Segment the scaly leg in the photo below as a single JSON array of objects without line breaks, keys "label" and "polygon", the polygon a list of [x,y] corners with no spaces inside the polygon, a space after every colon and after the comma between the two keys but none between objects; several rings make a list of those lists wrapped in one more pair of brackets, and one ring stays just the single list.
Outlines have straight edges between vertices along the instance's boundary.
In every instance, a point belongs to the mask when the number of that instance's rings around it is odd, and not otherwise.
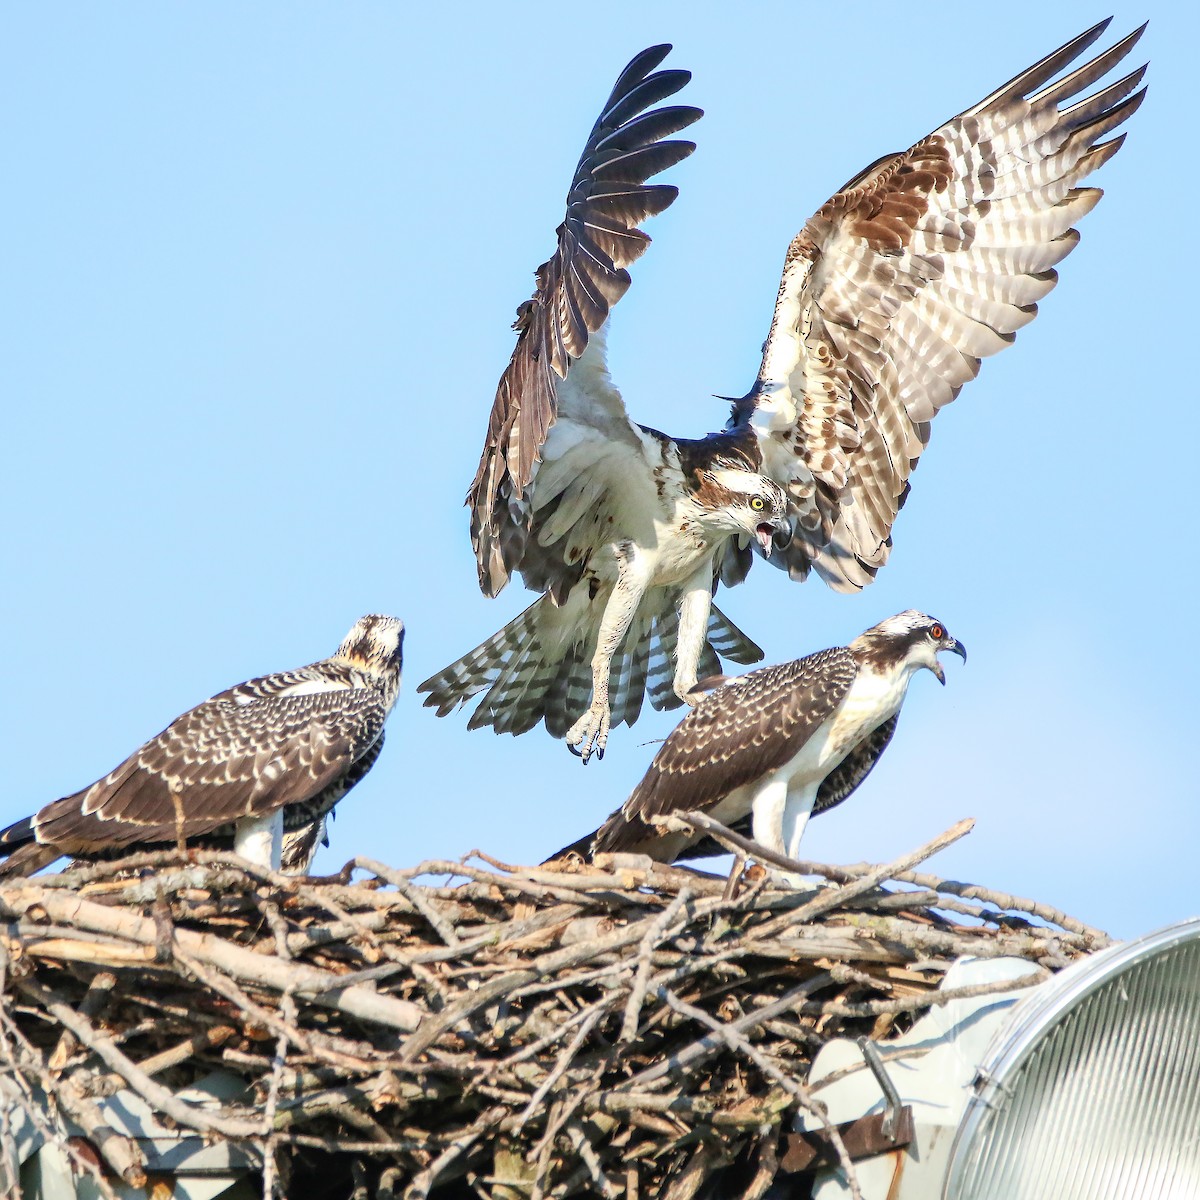
[{"label": "scaly leg", "polygon": [[618,550],[618,579],[605,606],[592,663],[593,685],[590,707],[568,732],[566,738],[569,748],[586,763],[593,752],[603,759],[610,721],[610,711],[608,697],[609,675],[612,658],[624,639],[648,584],[650,571],[635,547],[627,545]]},{"label": "scaly leg", "polygon": [[690,706],[695,706],[702,697],[691,693],[697,682],[698,664],[707,636],[707,629],[712,599],[712,564],[708,560],[687,583],[679,611],[674,691],[678,697]]}]

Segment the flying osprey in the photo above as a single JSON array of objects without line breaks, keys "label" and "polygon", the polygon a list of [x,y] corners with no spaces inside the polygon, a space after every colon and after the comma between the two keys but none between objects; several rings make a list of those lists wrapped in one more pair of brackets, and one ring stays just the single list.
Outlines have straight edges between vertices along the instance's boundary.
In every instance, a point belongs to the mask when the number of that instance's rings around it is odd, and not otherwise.
[{"label": "flying osprey", "polygon": [[730,827],[749,823],[756,842],[795,859],[807,819],[844,801],[870,773],[892,737],[910,681],[916,672],[927,667],[944,685],[945,677],[936,655],[947,650],[966,658],[965,648],[936,619],[910,609],[874,626],[845,647],[822,650],[799,660],[759,669],[732,680],[705,681],[700,687],[714,686],[663,743],[648,771],[623,806],[598,829],[554,856],[577,853],[590,860],[596,852],[638,852],[664,862],[712,851],[703,833],[692,835],[667,830],[653,820],[678,812],[703,810]]},{"label": "flying osprey", "polygon": [[0,832],[0,876],[28,875],[61,856],[100,857],[156,846],[192,845],[229,847],[264,866],[307,872],[333,806],[371,769],[383,745],[383,726],[400,689],[403,624],[393,616],[369,615],[358,620],[332,657],[295,670],[255,678],[223,691],[179,717],[104,778],[82,791],[56,801]]},{"label": "flying osprey", "polygon": [[688,72],[656,69],[671,47],[645,49],[623,70],[586,144],[570,188],[555,254],[538,269],[536,294],[518,309],[516,348],[498,386],[481,461],[467,498],[481,589],[494,597],[516,570],[541,598],[497,634],[419,687],[441,716],[486,690],[468,724],[519,734],[541,721],[584,757],[603,751],[610,725],[636,720],[646,688],[658,709],[688,701],[698,677],[719,671],[718,654],[744,664],[761,658],[760,650],[710,603],[717,583],[738,584],[759,552],[799,581],[813,569],[838,591],[862,589],[888,559],[892,528],[936,413],[977,373],[980,359],[1009,345],[1057,281],[1053,268],[1079,241],[1072,225],[1096,204],[1101,191],[1075,185],[1116,153],[1124,135],[1102,141],[1138,108],[1144,67],[1076,101],[1130,52],[1141,29],[1052,84],[1108,27],[1105,20],[903,152],[877,160],[820,207],[790,244],[758,376],[722,431],[697,440],[672,438],[631,421],[605,367],[609,311],[630,285],[626,269],[649,245],[639,223],[671,205],[678,189],[645,181],[690,154],[695,144],[670,138],[702,115],[696,107],[651,107],[685,86]]}]

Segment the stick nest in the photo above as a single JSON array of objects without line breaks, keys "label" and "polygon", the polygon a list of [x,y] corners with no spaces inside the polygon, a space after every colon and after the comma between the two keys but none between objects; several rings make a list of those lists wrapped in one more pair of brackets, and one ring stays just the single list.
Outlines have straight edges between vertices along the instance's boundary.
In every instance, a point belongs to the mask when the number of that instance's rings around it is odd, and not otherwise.
[{"label": "stick nest", "polygon": [[[924,848],[884,867],[795,864],[818,882],[784,889],[758,867],[744,872],[732,897],[725,879],[616,854],[588,866],[516,868],[476,855],[399,870],[359,857],[335,877],[296,879],[211,853],[151,854],[0,886],[0,909],[7,921],[0,945],[0,1066],[41,1127],[114,1197],[114,1178],[141,1187],[147,1178],[141,1150],[104,1124],[103,1100],[121,1090],[133,1091],[178,1130],[238,1143],[262,1173],[264,1195],[531,1198],[587,1194],[640,1196],[763,1195],[779,1171],[781,1148],[798,1110],[821,1115],[819,1092],[805,1088],[812,1056],[829,1038],[864,1036],[883,1042],[948,995],[935,988],[957,956],[1017,956],[1029,960],[1031,983],[1108,941],[1103,934],[1038,903],[912,871],[913,865],[970,828],[966,821]],[[242,1092],[218,1107],[180,1095],[216,1069],[241,1080]]]}]

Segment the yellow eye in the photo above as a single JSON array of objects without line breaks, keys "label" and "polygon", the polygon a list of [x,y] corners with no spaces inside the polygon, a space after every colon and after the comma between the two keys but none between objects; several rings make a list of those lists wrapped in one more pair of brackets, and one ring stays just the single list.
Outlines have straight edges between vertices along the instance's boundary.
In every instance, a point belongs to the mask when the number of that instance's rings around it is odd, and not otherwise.
[{"label": "yellow eye", "polygon": [[945,635],[944,627],[939,624],[934,624],[929,631],[932,638],[936,640],[941,640]]},{"label": "yellow eye", "polygon": [[753,496],[750,501],[750,507],[756,512],[760,512],[765,508],[766,504],[765,500],[760,496]]}]

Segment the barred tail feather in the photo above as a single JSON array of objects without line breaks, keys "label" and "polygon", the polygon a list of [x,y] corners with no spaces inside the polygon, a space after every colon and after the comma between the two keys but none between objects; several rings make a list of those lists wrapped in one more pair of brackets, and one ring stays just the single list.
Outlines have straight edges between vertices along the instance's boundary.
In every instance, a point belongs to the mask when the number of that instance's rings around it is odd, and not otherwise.
[{"label": "barred tail feather", "polygon": [[[552,737],[562,738],[590,703],[592,691],[592,661],[601,606],[592,604],[585,588],[578,588],[558,607],[545,595],[481,645],[418,686],[418,693],[428,693],[424,703],[442,717],[480,696],[467,728],[492,727],[496,733],[521,734],[543,721]],[[611,664],[609,678],[611,725],[632,724],[638,719],[646,695],[657,710],[674,709],[682,703],[673,691],[679,620],[672,596],[657,588],[646,596]],[[714,607],[699,665],[701,676],[720,673],[719,654],[741,664],[761,660],[760,649]]]},{"label": "barred tail feather", "polygon": [[515,646],[512,653],[500,668],[495,679],[468,722],[469,730],[491,724],[497,733],[519,734],[533,727],[538,719],[536,699],[544,693],[554,674],[554,664],[546,662],[530,651],[539,644],[534,633]]},{"label": "barred tail feather", "polygon": [[545,706],[545,721],[548,732],[555,738],[564,738],[575,721],[588,707],[592,690],[592,672],[589,658],[585,649],[575,657],[563,663],[546,700]]},{"label": "barred tail feather", "polygon": [[670,608],[655,615],[649,656],[650,660],[647,680],[651,704],[658,711],[668,710],[682,704],[674,692],[674,668],[677,646],[678,623],[676,611]]},{"label": "barred tail feather", "polygon": [[540,599],[486,641],[417,687],[418,692],[429,693],[424,703],[442,717],[483,694],[467,725],[470,729],[492,726],[497,733],[523,734],[545,718],[552,733],[562,723],[561,736],[575,719],[557,711],[568,692],[568,684],[582,673],[584,709],[590,694],[590,652],[586,637],[589,612],[585,596],[579,601],[573,595],[561,608],[546,597]]},{"label": "barred tail feather", "polygon": [[430,693],[423,705],[436,708],[438,717],[445,716],[490,686],[498,676],[508,656],[515,653],[528,635],[525,625],[532,627],[532,609],[527,609],[524,613],[467,654],[418,686],[418,693]]},{"label": "barred tail feather", "polygon": [[[708,644],[718,655],[743,665],[748,665],[761,661],[764,656],[762,649],[754,642],[714,605],[711,606],[707,632]],[[705,674],[703,657],[701,663],[701,678]]]},{"label": "barred tail feather", "polygon": [[702,649],[698,662],[698,678],[721,672],[720,659],[707,641]]},{"label": "barred tail feather", "polygon": [[632,726],[640,714],[645,693],[648,667],[650,657],[649,644],[653,622],[653,613],[640,610],[635,616],[625,639],[610,664],[609,685],[610,719],[613,726],[623,723]]}]

